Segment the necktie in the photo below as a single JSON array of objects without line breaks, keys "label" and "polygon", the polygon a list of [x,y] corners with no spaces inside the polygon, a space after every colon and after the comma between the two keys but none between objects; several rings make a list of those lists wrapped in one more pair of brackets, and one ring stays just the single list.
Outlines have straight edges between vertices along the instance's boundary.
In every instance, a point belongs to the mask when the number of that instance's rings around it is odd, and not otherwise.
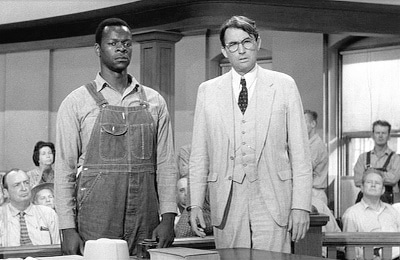
[{"label": "necktie", "polygon": [[247,91],[245,78],[241,78],[240,83],[242,87],[241,91],[240,92],[238,101],[238,105],[242,113],[243,114],[244,114],[248,104],[248,91]]},{"label": "necktie", "polygon": [[23,245],[32,245],[32,243],[29,237],[27,228],[24,215],[26,214],[26,213],[22,211],[19,213],[20,217],[20,244]]}]

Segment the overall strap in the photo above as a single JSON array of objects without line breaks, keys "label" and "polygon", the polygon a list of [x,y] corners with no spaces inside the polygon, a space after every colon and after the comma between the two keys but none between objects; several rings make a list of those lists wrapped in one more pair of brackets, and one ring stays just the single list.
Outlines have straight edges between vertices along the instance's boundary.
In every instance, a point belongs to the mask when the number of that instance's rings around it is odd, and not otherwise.
[{"label": "overall strap", "polygon": [[98,92],[96,88],[96,85],[94,81],[91,82],[85,85],[86,88],[90,94],[94,99],[99,107],[103,107],[103,106],[108,104],[107,100],[106,100],[102,94],[103,93]]},{"label": "overall strap", "polygon": [[383,171],[386,171],[386,169],[390,161],[392,156],[393,156],[394,152],[391,152],[388,157],[385,163],[382,168]]},{"label": "overall strap", "polygon": [[366,169],[370,168],[370,161],[371,155],[371,151],[369,151],[368,153],[367,151],[366,164]]}]

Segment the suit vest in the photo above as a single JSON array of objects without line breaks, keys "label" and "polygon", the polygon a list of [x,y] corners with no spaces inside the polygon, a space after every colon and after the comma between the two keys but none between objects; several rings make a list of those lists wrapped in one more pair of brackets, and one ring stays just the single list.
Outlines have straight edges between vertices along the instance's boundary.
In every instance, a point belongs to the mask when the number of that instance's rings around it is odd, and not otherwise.
[{"label": "suit vest", "polygon": [[[237,104],[234,109],[235,139],[235,157],[233,177],[233,181],[240,183],[242,183],[246,175],[249,181],[253,181],[257,179],[255,160],[255,141],[256,137],[255,133],[256,125],[256,108],[255,99],[250,100],[250,101],[244,116],[241,112]],[[235,100],[234,104],[238,103]]]}]

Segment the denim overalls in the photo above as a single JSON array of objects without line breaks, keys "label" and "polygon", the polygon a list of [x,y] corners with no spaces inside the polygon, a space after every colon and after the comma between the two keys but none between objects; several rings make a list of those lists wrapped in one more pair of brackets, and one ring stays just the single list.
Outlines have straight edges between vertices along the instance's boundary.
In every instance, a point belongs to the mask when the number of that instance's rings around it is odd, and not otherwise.
[{"label": "denim overalls", "polygon": [[140,97],[140,105],[133,107],[110,106],[101,93],[96,91],[96,86],[93,81],[85,86],[100,108],[100,113],[97,118],[91,134],[82,171],[77,182],[77,224],[79,233],[84,240],[103,238],[123,239],[128,242],[130,255],[136,255],[136,244],[145,238],[151,238],[152,232],[159,223],[158,204],[158,198],[156,189],[155,158],[156,132],[153,119],[150,112],[146,96],[142,87],[137,87]]}]

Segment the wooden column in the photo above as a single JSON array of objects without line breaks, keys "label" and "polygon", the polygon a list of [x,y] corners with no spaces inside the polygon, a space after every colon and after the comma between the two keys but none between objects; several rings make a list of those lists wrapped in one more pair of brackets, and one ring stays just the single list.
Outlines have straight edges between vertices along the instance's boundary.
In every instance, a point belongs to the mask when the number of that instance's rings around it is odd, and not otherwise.
[{"label": "wooden column", "polygon": [[175,87],[174,77],[175,71],[175,43],[179,41],[183,36],[182,34],[174,32],[155,30],[150,30],[152,31],[142,32],[137,34],[133,34],[133,40],[140,43],[141,49],[140,65],[141,83],[156,90],[163,96],[166,101],[171,118],[171,122],[174,123],[174,117],[175,103],[174,105]]}]

